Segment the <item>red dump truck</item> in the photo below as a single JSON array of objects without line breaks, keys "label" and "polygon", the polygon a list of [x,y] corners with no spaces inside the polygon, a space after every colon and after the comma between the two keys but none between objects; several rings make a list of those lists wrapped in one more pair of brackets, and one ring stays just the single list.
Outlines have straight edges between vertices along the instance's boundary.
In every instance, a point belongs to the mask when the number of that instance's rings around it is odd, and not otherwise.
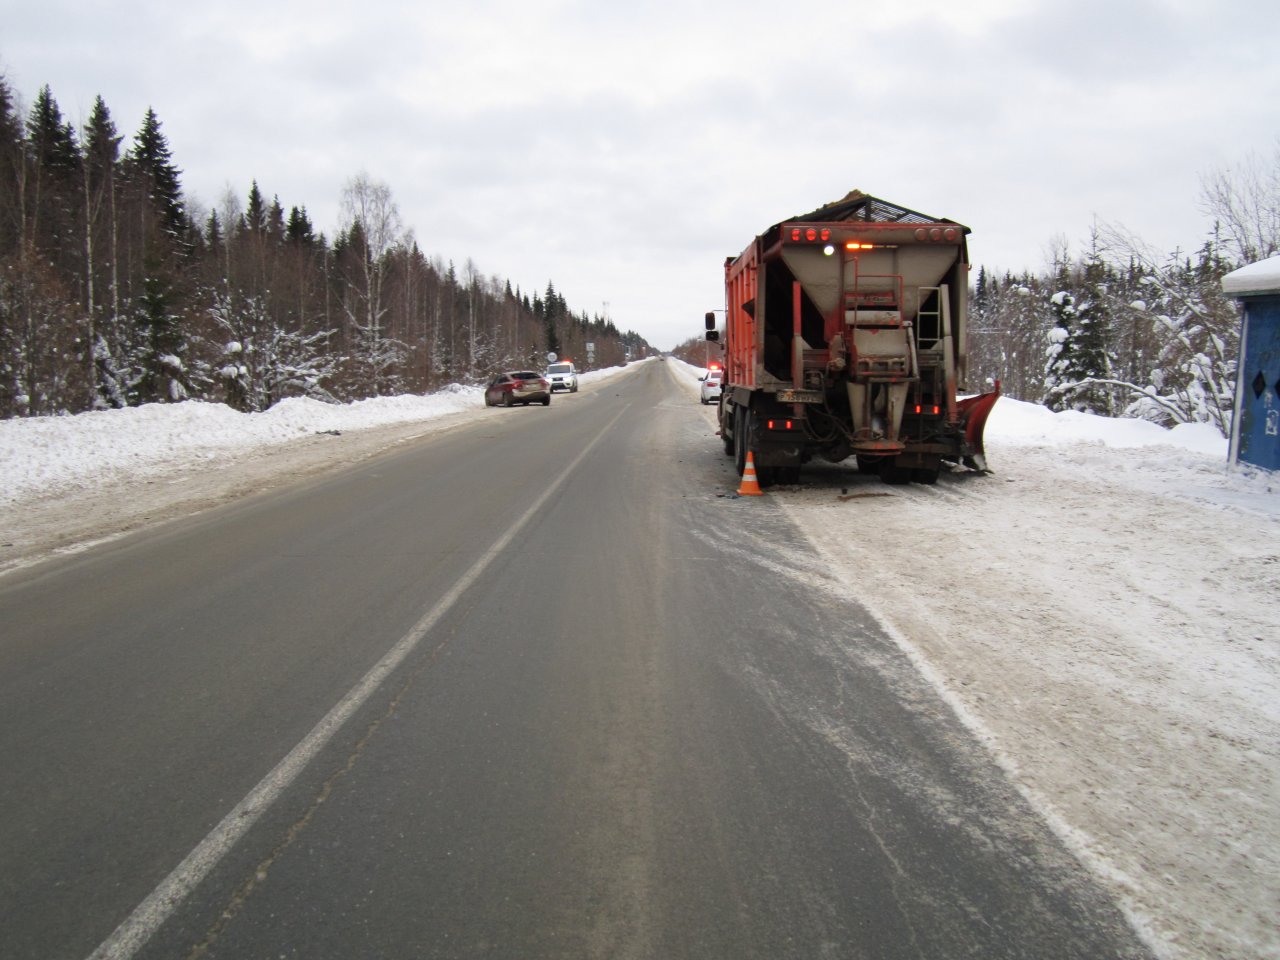
[{"label": "red dump truck", "polygon": [[720,436],[741,475],[750,452],[761,482],[796,482],[801,465],[818,456],[834,464],[856,456],[859,467],[891,483],[935,483],[946,460],[985,470],[982,430],[1000,390],[960,399],[965,377],[968,286],[967,226],[931,217],[854,190],[841,200],[770,227],[725,264],[726,304],[722,326],[713,311],[706,316],[707,339],[725,344],[725,375],[719,410]]}]

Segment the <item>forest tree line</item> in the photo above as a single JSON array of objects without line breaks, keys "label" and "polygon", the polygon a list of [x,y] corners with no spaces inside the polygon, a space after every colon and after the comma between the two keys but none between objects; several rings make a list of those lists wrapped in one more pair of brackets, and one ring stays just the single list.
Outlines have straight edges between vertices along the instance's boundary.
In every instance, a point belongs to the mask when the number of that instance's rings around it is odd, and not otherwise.
[{"label": "forest tree line", "polygon": [[1241,316],[1238,303],[1224,294],[1220,283],[1225,273],[1280,253],[1280,148],[1267,161],[1252,155],[1235,168],[1219,171],[1204,178],[1200,205],[1215,226],[1193,254],[1179,251],[1161,255],[1120,227],[1101,225],[1092,230],[1087,251],[1073,257],[1059,240],[1049,268],[1042,273],[996,276],[980,268],[971,292],[969,380],[976,389],[998,378],[1005,393],[1058,410],[1073,409],[1100,415],[1138,417],[1167,426],[1195,422],[1209,423],[1228,436],[1235,405]]},{"label": "forest tree line", "polygon": [[24,117],[6,80],[0,75],[0,417],[60,414],[196,398],[257,412],[288,396],[344,401],[379,395],[427,392],[450,383],[479,383],[501,368],[541,368],[549,351],[582,359],[593,342],[595,366],[611,366],[652,351],[639,334],[621,331],[606,317],[573,312],[552,282],[531,296],[497,276],[486,276],[468,259],[460,269],[422,251],[401,219],[389,187],[361,173],[343,188],[339,228],[332,241],[316,229],[303,205],[284,210],[277,197],[268,200],[254,181],[243,200],[228,193],[215,210],[195,215],[184,197],[180,173],[155,113],[149,109],[128,146],[100,95],[81,131],[65,121],[48,85],[42,89]]},{"label": "forest tree line", "polygon": [[1205,175],[1198,201],[1214,227],[1194,252],[1155,252],[1139,238],[1116,225],[1095,225],[1086,251],[1072,256],[1064,240],[1053,242],[1049,267],[1040,273],[994,275],[980,267],[970,292],[969,385],[979,390],[998,379],[1005,394],[1059,411],[1070,409],[1102,415],[1136,417],[1168,426],[1191,422],[1207,423],[1229,436],[1235,403],[1241,315],[1238,303],[1222,292],[1223,275],[1280,252],[1280,144],[1268,158],[1251,155],[1236,166]]}]

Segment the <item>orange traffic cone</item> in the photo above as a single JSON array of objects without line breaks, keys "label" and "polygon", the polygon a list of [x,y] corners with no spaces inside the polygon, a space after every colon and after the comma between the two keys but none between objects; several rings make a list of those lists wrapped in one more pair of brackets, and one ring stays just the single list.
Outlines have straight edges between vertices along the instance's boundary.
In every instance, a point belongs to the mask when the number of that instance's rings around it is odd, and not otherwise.
[{"label": "orange traffic cone", "polygon": [[762,496],[763,492],[758,482],[752,452],[748,449],[746,461],[739,488],[737,492],[739,496]]}]

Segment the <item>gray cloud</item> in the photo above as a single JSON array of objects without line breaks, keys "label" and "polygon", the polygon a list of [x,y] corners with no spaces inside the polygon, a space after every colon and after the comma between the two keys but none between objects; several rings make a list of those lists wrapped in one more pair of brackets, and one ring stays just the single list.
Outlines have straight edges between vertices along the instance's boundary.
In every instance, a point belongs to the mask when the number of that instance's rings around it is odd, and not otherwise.
[{"label": "gray cloud", "polygon": [[252,179],[286,206],[306,205],[320,229],[333,232],[343,182],[362,170],[387,183],[422,249],[539,291],[552,279],[576,309],[599,311],[607,301],[615,321],[666,347],[697,332],[700,314],[721,300],[721,265],[762,227],[858,188],[972,226],[975,259],[1005,269],[1039,268],[1047,242],[1058,234],[1082,243],[1096,217],[1123,223],[1159,247],[1196,248],[1208,232],[1197,205],[1200,174],[1272,145],[1279,133],[1280,71],[1272,63],[1280,26],[1263,2],[1232,0],[1210,8],[1185,2],[1042,2],[917,0],[898,5],[740,2],[632,3],[478,1],[458,10],[397,3],[225,3],[201,10],[125,0],[110,5],[48,0],[7,14],[0,63],[12,87],[29,100],[46,81],[71,121],[83,119],[99,92],[130,137],[151,105],[163,123],[189,192],[213,206],[228,184],[242,195]]}]

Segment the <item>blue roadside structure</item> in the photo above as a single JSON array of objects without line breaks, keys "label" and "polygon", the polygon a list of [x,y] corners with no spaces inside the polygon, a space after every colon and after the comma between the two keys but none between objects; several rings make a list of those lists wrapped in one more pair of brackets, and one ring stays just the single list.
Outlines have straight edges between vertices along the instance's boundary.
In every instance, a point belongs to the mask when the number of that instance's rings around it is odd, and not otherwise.
[{"label": "blue roadside structure", "polygon": [[1280,256],[1274,256],[1226,274],[1222,280],[1223,292],[1242,302],[1243,308],[1235,414],[1230,437],[1229,460],[1232,464],[1246,463],[1272,470],[1280,470]]}]

